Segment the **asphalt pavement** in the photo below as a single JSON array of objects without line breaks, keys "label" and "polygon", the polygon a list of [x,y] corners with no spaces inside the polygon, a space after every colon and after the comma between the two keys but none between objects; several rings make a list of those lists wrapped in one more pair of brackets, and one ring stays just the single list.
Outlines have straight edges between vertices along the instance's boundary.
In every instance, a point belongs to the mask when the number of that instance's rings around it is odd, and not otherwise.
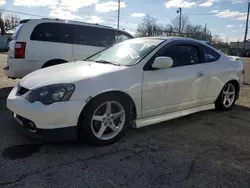
[{"label": "asphalt pavement", "polygon": [[[194,187],[250,187],[250,102],[250,87],[246,84],[241,95],[240,100],[232,111],[220,112],[213,110],[194,114],[173,120],[139,129],[130,129],[120,141],[110,146],[102,147],[91,147],[73,140],[53,143],[29,139],[20,134],[17,128],[19,125],[12,120],[11,113],[6,107],[6,98],[15,81],[7,79],[0,71],[0,187],[21,187],[26,188],[30,187],[43,188],[55,187],[108,188],[132,187],[137,188]],[[0,55],[0,68],[6,65],[6,55]]]}]

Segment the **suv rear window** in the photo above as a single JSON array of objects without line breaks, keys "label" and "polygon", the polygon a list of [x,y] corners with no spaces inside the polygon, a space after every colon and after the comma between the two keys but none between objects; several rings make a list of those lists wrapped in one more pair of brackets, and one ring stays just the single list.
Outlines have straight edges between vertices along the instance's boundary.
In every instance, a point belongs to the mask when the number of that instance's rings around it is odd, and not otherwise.
[{"label": "suv rear window", "polygon": [[18,34],[19,36],[20,31],[23,26],[23,24],[19,24],[21,25],[17,26],[15,31],[12,36],[12,40],[17,40]]}]

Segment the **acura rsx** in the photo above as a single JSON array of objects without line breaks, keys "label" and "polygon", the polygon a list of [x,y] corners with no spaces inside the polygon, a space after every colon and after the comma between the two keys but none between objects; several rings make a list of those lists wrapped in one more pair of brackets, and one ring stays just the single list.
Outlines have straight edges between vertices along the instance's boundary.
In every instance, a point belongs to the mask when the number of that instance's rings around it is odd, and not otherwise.
[{"label": "acura rsx", "polygon": [[238,98],[243,79],[243,65],[241,61],[228,57],[211,46],[193,39],[173,37],[147,37],[128,40],[101,51],[85,60],[62,64],[33,72],[22,79],[12,90],[7,99],[7,106],[13,113],[14,117],[24,129],[35,134],[45,130],[50,131],[75,129],[79,137],[94,145],[107,145],[113,143],[123,136],[129,126],[139,128],[201,111],[212,109],[225,110],[231,109]]}]

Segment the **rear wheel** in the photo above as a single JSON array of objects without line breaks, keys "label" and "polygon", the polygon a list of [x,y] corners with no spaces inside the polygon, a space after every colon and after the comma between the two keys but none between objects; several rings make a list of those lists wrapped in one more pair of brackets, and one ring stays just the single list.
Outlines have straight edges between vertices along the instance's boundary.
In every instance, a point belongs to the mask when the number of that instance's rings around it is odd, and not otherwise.
[{"label": "rear wheel", "polygon": [[79,128],[78,132],[80,137],[81,138],[87,141],[88,144],[93,145],[108,145],[118,140],[123,136],[127,129],[130,123],[130,107],[128,102],[124,99],[116,95],[112,94],[101,96],[95,99],[89,103],[86,109],[81,116],[78,124]]},{"label": "rear wheel", "polygon": [[235,85],[232,83],[230,82],[226,84],[222,90],[217,100],[216,101],[215,106],[216,104],[216,109],[222,110],[226,110],[231,109],[234,104],[236,100],[236,91],[237,93]]}]

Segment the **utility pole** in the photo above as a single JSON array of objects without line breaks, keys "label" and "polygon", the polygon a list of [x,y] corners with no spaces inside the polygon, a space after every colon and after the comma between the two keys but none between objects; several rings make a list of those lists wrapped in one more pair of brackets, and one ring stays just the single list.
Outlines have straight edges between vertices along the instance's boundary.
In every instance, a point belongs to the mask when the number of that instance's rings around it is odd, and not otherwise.
[{"label": "utility pole", "polygon": [[204,39],[206,42],[206,34],[207,30],[206,27],[207,29],[207,24],[205,24],[204,33]]},{"label": "utility pole", "polygon": [[243,43],[243,50],[242,54],[244,57],[245,53],[245,44],[247,39],[248,27],[249,16],[250,8],[250,1],[248,4],[248,10],[246,23],[245,34],[244,40]]},{"label": "utility pole", "polygon": [[181,33],[181,26],[182,22],[181,24],[182,20],[182,9],[180,6],[178,10],[177,9],[177,14],[180,13],[179,26],[179,37]]},{"label": "utility pole", "polygon": [[120,0],[118,0],[118,20],[117,27],[119,30],[120,24]]}]

